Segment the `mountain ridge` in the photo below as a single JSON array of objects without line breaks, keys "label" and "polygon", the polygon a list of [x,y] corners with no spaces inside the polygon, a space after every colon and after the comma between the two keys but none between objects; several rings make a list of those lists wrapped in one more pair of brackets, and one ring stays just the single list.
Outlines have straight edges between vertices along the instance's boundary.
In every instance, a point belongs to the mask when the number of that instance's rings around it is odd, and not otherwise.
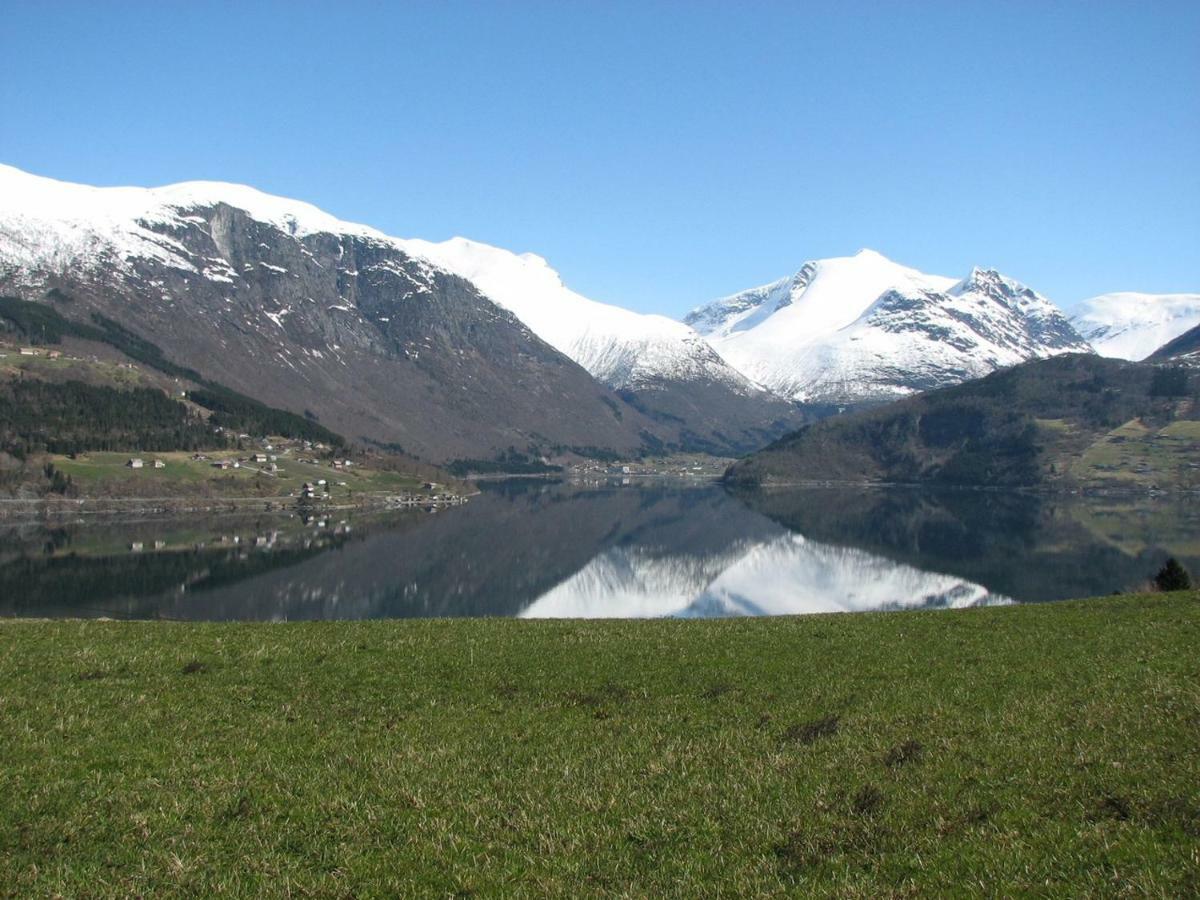
[{"label": "mountain ridge", "polygon": [[301,202],[282,201],[236,185],[233,200],[246,201],[262,219],[213,195],[227,186],[203,183],[165,189],[99,188],[55,182],[5,167],[0,168],[0,292],[51,304],[66,318],[85,321],[99,313],[160,348],[169,359],[261,401],[298,413],[311,408],[325,424],[348,437],[402,446],[408,452],[433,461],[490,455],[510,448],[599,447],[628,454],[671,436],[461,278],[409,254],[370,228],[343,223]]},{"label": "mountain ridge", "polygon": [[[431,458],[480,457],[507,449],[591,448],[627,454],[664,447],[726,453],[752,450],[804,420],[794,406],[746,381],[684,324],[597,303],[567,290],[544,260],[458,239],[442,245],[391,237],[367,226],[342,221],[304,202],[278,198],[245,186],[214,182],[190,182],[158,188],[97,188],[54,181],[4,166],[0,168],[0,287],[33,300],[50,290],[77,297],[132,329],[153,329],[145,336],[193,368],[231,351],[233,341],[255,343],[256,371],[240,363],[243,392],[256,382],[276,405],[299,402],[338,422],[344,433],[401,445]],[[565,339],[519,293],[539,286],[533,274],[573,302],[583,338]],[[498,302],[443,251],[450,244],[482,249],[522,275],[514,284],[466,271],[503,296]],[[196,347],[174,332],[165,309],[177,304],[185,311]],[[452,340],[439,346],[428,341],[441,323],[466,314]],[[590,387],[552,357],[560,353],[601,382]],[[391,388],[408,392],[395,414],[389,388],[370,371],[383,365]],[[477,336],[505,332],[494,353],[480,354]],[[411,419],[454,418],[444,426],[416,427]],[[313,383],[290,398],[284,384],[307,379]],[[294,375],[265,366],[270,355]],[[399,332],[397,309],[408,318],[405,334]],[[552,370],[537,387],[533,371]],[[342,404],[317,395],[340,391]],[[360,370],[347,383],[345,368]]]}]

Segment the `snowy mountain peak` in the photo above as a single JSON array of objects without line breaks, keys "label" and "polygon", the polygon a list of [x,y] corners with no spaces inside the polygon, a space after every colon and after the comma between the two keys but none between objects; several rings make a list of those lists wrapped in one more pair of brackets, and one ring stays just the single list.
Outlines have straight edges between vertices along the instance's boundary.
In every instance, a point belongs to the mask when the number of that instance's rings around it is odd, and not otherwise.
[{"label": "snowy mountain peak", "polygon": [[1100,355],[1131,360],[1142,360],[1162,346],[1200,323],[1200,293],[1184,294],[1152,294],[1132,292],[1119,292],[1089,298],[1078,305],[1071,322],[1092,344]]},{"label": "snowy mountain peak", "polygon": [[229,280],[227,260],[197,265],[177,236],[201,225],[203,218],[191,213],[225,205],[295,238],[324,233],[353,236],[386,243],[392,240],[374,228],[342,221],[308,203],[273,196],[247,186],[220,182],[192,181],[156,188],[91,186],[53,180],[0,164],[0,266],[61,272],[68,268],[131,275],[137,260],[147,260],[187,272],[197,272],[218,281]]},{"label": "snowy mountain peak", "polygon": [[712,340],[757,328],[774,315],[785,311],[789,322],[805,321],[805,329],[812,331],[836,330],[849,324],[887,289],[947,288],[952,280],[934,278],[896,263],[874,250],[861,249],[855,255],[808,261],[792,276],[697,307],[683,319]]},{"label": "snowy mountain peak", "polygon": [[1027,304],[1031,302],[1049,302],[1024,284],[1002,274],[994,268],[973,267],[969,275],[963,280],[949,290],[950,294],[960,295],[973,292],[982,294],[1000,302],[1015,302]]},{"label": "snowy mountain peak", "polygon": [[844,403],[885,399],[964,380],[1026,359],[1060,352],[1091,351],[1054,305],[1023,284],[994,270],[976,267],[962,280],[927,274],[899,264],[874,251],[861,250],[853,256],[811,261],[792,277],[698,307],[687,318],[733,366],[756,381],[796,401]]},{"label": "snowy mountain peak", "polygon": [[11,166],[0,164],[0,195],[4,197],[3,212],[7,215],[21,215],[80,223],[131,220],[158,221],[176,216],[181,211],[224,204],[243,211],[256,220],[271,224],[296,236],[318,233],[353,234],[387,240],[386,236],[367,226],[342,221],[306,202],[275,196],[245,185],[211,181],[189,181],[156,188],[126,187],[99,187],[59,181],[31,174]]}]

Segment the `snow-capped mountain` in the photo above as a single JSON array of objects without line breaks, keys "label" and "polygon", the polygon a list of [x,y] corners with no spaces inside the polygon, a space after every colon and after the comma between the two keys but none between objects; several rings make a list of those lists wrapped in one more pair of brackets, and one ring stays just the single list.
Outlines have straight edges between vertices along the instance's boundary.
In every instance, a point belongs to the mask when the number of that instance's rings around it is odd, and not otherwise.
[{"label": "snow-capped mountain", "polygon": [[[241,354],[231,367],[234,373],[269,360],[284,368],[270,376],[246,371],[238,389],[280,405],[327,411],[350,434],[397,442],[419,452],[432,452],[419,431],[444,431],[459,438],[489,422],[501,427],[493,447],[536,443],[631,450],[642,444],[731,453],[757,448],[800,422],[794,405],[749,382],[685,324],[595,302],[569,290],[543,260],[458,238],[441,243],[393,238],[366,226],[339,220],[307,203],[275,197],[242,185],[198,181],[159,188],[100,188],[57,182],[0,165],[0,286],[36,300],[53,287],[89,297],[94,309],[154,341],[201,371],[255,332],[269,345]],[[559,421],[540,393],[564,397],[550,376],[535,388],[511,370],[538,356],[531,351],[500,359],[472,343],[497,328],[515,329],[513,340],[543,342],[580,365],[613,393],[598,406],[586,401]],[[380,382],[350,388],[344,377],[348,354],[376,343],[380,337],[416,368],[444,367],[429,388],[379,372]],[[437,336],[445,334],[427,300],[458,278],[470,283],[477,312],[493,323],[489,328],[452,328],[454,341],[436,352]],[[444,394],[446,410],[488,404],[464,426],[424,405],[401,416],[379,405],[397,389],[427,401]],[[397,343],[401,311],[433,317]],[[507,413],[528,407],[528,429]],[[192,338],[210,332],[202,357]],[[304,382],[336,396],[313,397]],[[478,441],[471,437],[458,452],[467,456]],[[307,332],[301,348],[293,345],[301,330]],[[359,329],[353,341],[343,331]]]},{"label": "snow-capped mountain", "polygon": [[763,389],[728,364],[693,327],[660,315],[643,314],[593,300],[566,287],[558,273],[541,257],[530,253],[521,254],[458,237],[438,243],[421,240],[402,241],[404,250],[466,278],[497,303],[511,311],[539,337],[575,361],[603,383],[616,390],[653,417],[683,421],[695,436],[713,435],[713,449],[751,449],[800,421],[789,403]]},{"label": "snow-capped mountain", "polygon": [[723,358],[749,378],[789,398],[802,402],[851,403],[885,400],[978,377],[1025,360],[1068,352],[1092,352],[1089,346],[1054,305],[1029,288],[994,271],[976,268],[963,280],[927,274],[898,264],[873,251],[863,250],[856,255],[808,262],[793,276],[701,306],[684,319],[705,336]]},{"label": "snow-capped mountain", "polygon": [[544,340],[580,364],[595,377],[616,389],[635,389],[662,379],[677,380],[705,379],[728,385],[730,389],[747,396],[759,390],[731,367],[690,327],[661,315],[640,314],[627,309],[591,300],[565,287],[560,276],[542,257],[529,253],[521,254],[458,237],[439,243],[420,240],[403,241],[404,248],[468,279],[494,300],[514,313]]},{"label": "snow-capped mountain", "polygon": [[488,457],[509,447],[584,446],[635,452],[651,434],[668,443],[672,437],[462,278],[406,251],[401,243],[365,226],[340,221],[308,204],[270,196],[241,185],[192,182],[160,188],[99,188],[59,182],[0,165],[0,293],[54,305],[61,316],[85,322],[100,315],[161,348],[168,360],[272,405],[317,416],[322,423],[350,438],[392,443],[432,460]]},{"label": "snow-capped mountain", "polygon": [[1071,320],[1074,326],[1101,355],[1137,361],[1144,359],[1163,345],[1200,323],[1200,294],[1152,294],[1132,292],[1117,292],[1094,297],[1080,302]]}]

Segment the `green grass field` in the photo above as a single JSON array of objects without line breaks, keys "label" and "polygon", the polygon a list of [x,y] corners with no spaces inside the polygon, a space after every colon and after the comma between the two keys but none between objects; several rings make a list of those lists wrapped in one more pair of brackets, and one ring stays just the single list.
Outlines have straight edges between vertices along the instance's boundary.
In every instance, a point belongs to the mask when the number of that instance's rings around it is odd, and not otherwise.
[{"label": "green grass field", "polygon": [[1200,488],[1200,421],[1177,420],[1160,429],[1149,428],[1139,420],[1133,420],[1111,431],[1085,449],[1070,469],[1071,475],[1082,482],[1103,484],[1147,486],[1153,485],[1178,485],[1191,489]]},{"label": "green grass field", "polygon": [[1196,896],[1200,888],[1200,596],[1196,592],[1010,608],[726,621],[544,622],[477,620],[263,625],[12,621],[0,624],[0,894],[15,896],[237,895],[344,896],[446,895],[809,896]]},{"label": "green grass field", "polygon": [[70,355],[53,358],[44,355],[32,356],[21,356],[17,345],[6,345],[0,344],[0,377],[27,376],[54,381],[74,378],[91,383],[105,384],[120,388],[142,387],[165,382],[165,376],[153,377],[154,373],[147,374],[140,369],[123,367],[112,361],[93,360],[83,360]]}]

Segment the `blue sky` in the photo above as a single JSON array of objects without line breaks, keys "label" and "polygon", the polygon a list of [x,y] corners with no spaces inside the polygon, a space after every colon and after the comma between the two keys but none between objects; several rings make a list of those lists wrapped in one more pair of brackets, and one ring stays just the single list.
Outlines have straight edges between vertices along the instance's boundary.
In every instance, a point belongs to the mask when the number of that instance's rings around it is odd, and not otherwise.
[{"label": "blue sky", "polygon": [[963,275],[974,264],[996,266],[1066,305],[1111,290],[1200,291],[1200,2],[1140,2],[604,3],[593,2],[389,3],[65,3],[0,1],[0,160],[51,177],[100,184],[159,184],[194,178],[245,182],[401,236],[440,239],[458,234],[546,257],[572,287],[598,299],[677,316],[704,300],[790,274],[809,258],[848,254],[866,245],[924,271]]}]

